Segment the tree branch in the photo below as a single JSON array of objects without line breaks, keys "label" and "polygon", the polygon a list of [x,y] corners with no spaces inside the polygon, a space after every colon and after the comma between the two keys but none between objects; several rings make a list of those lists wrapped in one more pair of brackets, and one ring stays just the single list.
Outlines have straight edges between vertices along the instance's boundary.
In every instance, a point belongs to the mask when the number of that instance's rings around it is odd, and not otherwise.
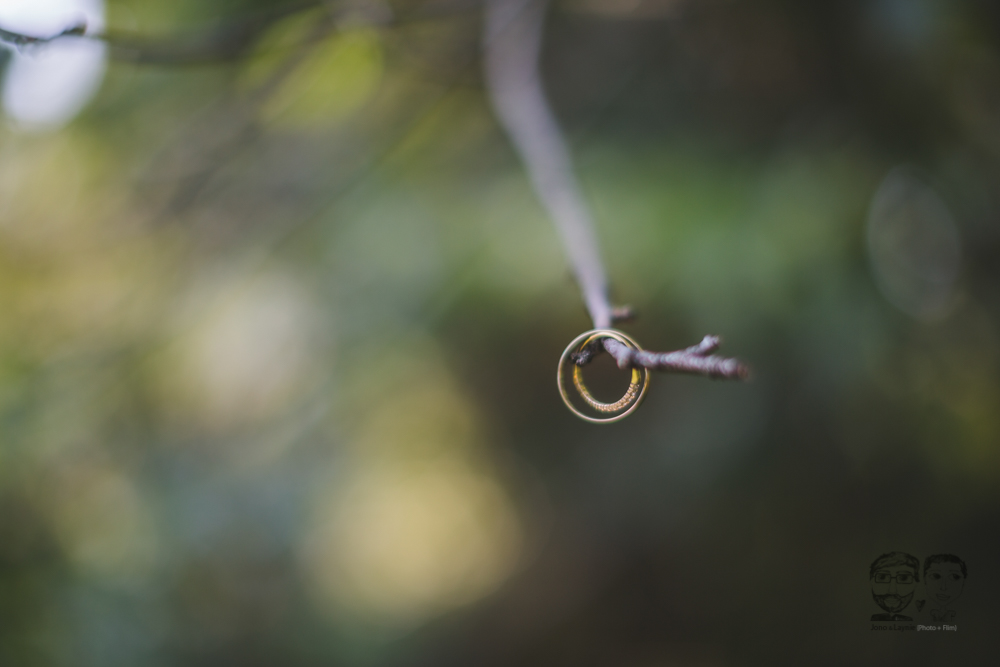
[{"label": "tree branch", "polygon": [[[487,0],[483,44],[487,89],[496,114],[526,169],[535,191],[555,224],[595,329],[609,328],[613,322],[632,318],[632,310],[612,307],[607,296],[607,280],[591,214],[573,172],[571,156],[556,119],[547,101],[539,72],[539,55],[548,0]],[[709,354],[719,348],[720,338],[707,335],[699,345],[672,352],[660,353],[633,350],[613,339],[602,339],[603,349],[614,357],[621,368],[636,367],[730,379],[746,379],[748,368],[738,360]],[[576,364],[585,365],[602,350],[594,346],[573,356]]]},{"label": "tree branch", "polygon": [[84,37],[105,42],[110,48],[112,59],[145,64],[161,64],[180,65],[210,63],[231,60],[242,56],[267,28],[287,16],[319,6],[322,0],[305,0],[300,2],[218,23],[213,26],[190,31],[167,38],[151,38],[115,32],[86,35],[86,23],[78,23],[52,36],[35,36],[0,28],[0,40],[21,47],[48,43],[66,37]]},{"label": "tree branch", "polygon": [[27,46],[46,43],[63,37],[72,36],[83,36],[86,30],[86,23],[82,22],[67,28],[58,34],[46,37],[42,37],[32,36],[0,28],[0,41],[4,41],[19,47]]},{"label": "tree branch", "polygon": [[591,217],[573,174],[571,158],[557,122],[547,102],[538,69],[538,62],[547,0],[487,0],[485,20],[485,74],[491,100],[498,117],[524,163],[535,190],[556,225],[595,328],[610,327],[612,309],[607,298],[607,281]]},{"label": "tree branch", "polygon": [[[594,326],[600,330],[634,317],[631,309],[610,306],[607,279],[591,214],[573,172],[572,159],[558,123],[546,99],[538,65],[548,0],[486,0],[483,42],[486,85],[495,112],[525,166],[535,191],[555,224]],[[243,54],[271,24],[289,15],[329,3],[322,0],[304,0],[242,18],[177,39],[155,42],[111,34],[87,36],[108,42],[115,58],[144,63],[188,64],[232,59]],[[738,360],[709,354],[719,346],[719,337],[706,336],[700,345],[665,353],[632,350],[613,339],[602,339],[603,350],[611,354],[622,369],[631,366],[725,378],[747,378],[748,368]],[[32,36],[0,28],[0,40],[20,47],[46,43],[64,37],[85,36],[86,24],[78,24],[50,37]],[[575,362],[582,366],[602,350],[596,347],[574,355]],[[433,8],[437,14],[468,8],[466,1]],[[420,10],[409,18],[421,18]]]},{"label": "tree branch", "polygon": [[349,2],[332,0],[300,0],[269,9],[221,20],[208,26],[186,30],[178,34],[164,37],[151,37],[116,31],[86,35],[86,24],[73,25],[57,35],[38,37],[0,28],[0,42],[6,42],[19,47],[45,43],[69,36],[81,36],[107,43],[110,48],[110,55],[113,60],[142,64],[180,66],[209,64],[236,60],[246,55],[252,47],[269,28],[281,20],[293,15],[325,6],[329,15],[339,19],[343,17],[356,18],[360,15],[367,24],[396,26],[406,23],[432,19],[470,12],[478,7],[475,0],[448,0],[425,4],[407,12],[395,13],[387,3],[377,0]]}]

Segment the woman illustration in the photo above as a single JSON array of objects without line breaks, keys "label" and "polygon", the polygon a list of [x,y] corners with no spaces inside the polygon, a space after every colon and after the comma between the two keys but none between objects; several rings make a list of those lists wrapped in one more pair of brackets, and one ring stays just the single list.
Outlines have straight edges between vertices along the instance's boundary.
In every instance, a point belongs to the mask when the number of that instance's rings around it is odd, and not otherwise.
[{"label": "woman illustration", "polygon": [[955,621],[956,611],[950,607],[962,593],[967,575],[967,569],[965,563],[957,556],[946,554],[940,554],[927,557],[923,566],[925,586],[930,609],[931,620],[950,623]]}]

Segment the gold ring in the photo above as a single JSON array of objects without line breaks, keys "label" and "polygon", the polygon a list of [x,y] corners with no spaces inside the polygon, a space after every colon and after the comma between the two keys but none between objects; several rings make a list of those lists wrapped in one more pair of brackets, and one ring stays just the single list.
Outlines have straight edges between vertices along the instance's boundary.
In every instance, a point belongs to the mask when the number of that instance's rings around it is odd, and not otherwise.
[{"label": "gold ring", "polygon": [[[606,338],[612,338],[634,350],[642,350],[636,342],[621,332],[613,329],[599,329],[586,332],[574,339],[564,351],[560,359],[557,371],[557,382],[560,394],[567,407],[580,418],[592,423],[612,423],[622,419],[634,411],[640,403],[648,386],[650,378],[649,370],[642,368],[631,368],[631,383],[624,396],[614,403],[604,403],[597,400],[592,396],[583,383],[581,367],[572,360],[571,355],[581,351],[594,341]],[[587,414],[571,401],[565,385],[564,368],[567,362],[573,364],[573,383],[582,400],[594,411],[601,414],[612,414],[608,417],[592,416]]]}]

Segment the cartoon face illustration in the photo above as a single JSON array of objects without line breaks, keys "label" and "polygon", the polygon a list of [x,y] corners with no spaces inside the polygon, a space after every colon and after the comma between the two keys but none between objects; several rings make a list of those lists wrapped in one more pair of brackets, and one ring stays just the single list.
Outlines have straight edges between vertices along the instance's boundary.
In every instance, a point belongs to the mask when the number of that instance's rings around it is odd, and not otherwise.
[{"label": "cartoon face illustration", "polygon": [[[908,553],[892,552],[879,557],[870,567],[870,580],[874,602],[890,615],[899,614],[909,605],[913,598],[917,581],[919,580],[919,561]],[[874,617],[873,620],[885,620]]]},{"label": "cartoon face illustration", "polygon": [[878,605],[888,613],[899,613],[908,606],[913,597],[916,581],[915,570],[908,566],[895,566],[879,569],[872,579],[872,587],[873,597]]},{"label": "cartoon face illustration", "polygon": [[943,555],[929,556],[925,562],[924,569],[926,593],[931,606],[944,609],[949,607],[962,593],[967,573],[965,563],[955,556]]}]

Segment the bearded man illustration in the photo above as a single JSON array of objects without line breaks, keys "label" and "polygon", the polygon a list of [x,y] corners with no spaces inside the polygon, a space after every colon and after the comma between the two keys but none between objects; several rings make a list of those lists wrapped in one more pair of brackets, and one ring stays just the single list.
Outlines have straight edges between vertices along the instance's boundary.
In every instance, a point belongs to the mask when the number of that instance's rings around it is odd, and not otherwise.
[{"label": "bearded man illustration", "polygon": [[917,558],[902,552],[891,552],[882,555],[873,562],[870,568],[870,579],[873,599],[885,613],[871,615],[871,621],[913,621],[912,617],[900,613],[909,605],[913,598],[916,584],[919,580],[920,563]]}]

